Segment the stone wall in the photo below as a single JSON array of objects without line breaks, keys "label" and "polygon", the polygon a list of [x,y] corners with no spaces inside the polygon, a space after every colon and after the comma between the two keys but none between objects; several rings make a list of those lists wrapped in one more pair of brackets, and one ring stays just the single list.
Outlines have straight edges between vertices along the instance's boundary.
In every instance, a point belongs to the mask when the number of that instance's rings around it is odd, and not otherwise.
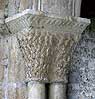
[{"label": "stone wall", "polygon": [[[94,74],[95,68],[95,39],[95,31],[91,29],[95,28],[93,24],[94,22],[92,22],[92,24],[86,32],[84,32],[81,39],[75,47],[74,45],[74,54],[72,58],[71,71],[70,69],[69,76],[68,93],[68,99],[94,99],[95,97],[95,88],[94,90],[95,84],[95,72]],[[11,36],[7,35],[3,37],[0,34],[0,99],[27,99],[28,94],[27,83],[25,80],[24,62],[22,58],[21,54],[19,50],[17,40],[15,36],[16,35]],[[52,2],[44,2],[42,3],[46,5],[49,4],[46,8],[42,7],[40,9],[40,6],[36,5],[38,0],[34,0],[31,2],[32,0],[6,0],[6,2],[5,3],[0,3],[2,5],[3,4],[5,4],[5,18],[11,16],[24,10],[28,8],[31,8],[36,10],[41,9],[51,14],[53,12],[57,12],[55,13],[57,14],[53,13],[53,15],[58,15],[60,16],[61,10],[60,5],[61,3],[62,6],[61,0],[56,0],[52,0]],[[78,7],[79,5],[75,7],[74,4],[74,2],[75,0],[71,0],[73,1],[73,2],[69,2],[72,1],[70,0],[63,0],[65,1],[63,4],[67,3],[65,2],[67,1],[71,5],[69,9],[73,8],[72,13],[69,10],[68,15],[79,16],[79,11],[74,8],[79,9]],[[0,11],[3,12],[4,12],[4,8],[1,6]],[[36,6],[31,6],[32,4],[32,3]],[[57,6],[57,11],[55,9]],[[75,2],[79,1],[80,0],[76,0],[77,1]],[[62,15],[66,14],[68,13],[65,13]],[[2,14],[2,17],[0,17],[1,19],[3,16]],[[1,0],[0,0],[0,2],[3,1]],[[60,3],[59,3],[58,1],[60,1]],[[59,12],[60,10],[60,13],[57,13]],[[52,6],[53,3],[53,8]],[[45,0],[47,1],[49,0]],[[24,5],[24,9],[23,7]],[[49,7],[50,5],[50,9]]]},{"label": "stone wall", "polygon": [[95,99],[95,19],[92,19],[92,23],[91,24],[83,34],[82,37],[78,43],[74,48],[74,49],[71,66],[71,70],[69,74],[69,79],[68,90],[69,88],[68,93],[68,99]]},{"label": "stone wall", "polygon": [[36,11],[40,10],[46,13],[47,14],[55,16],[61,16],[61,17],[69,15],[67,16],[80,16],[80,10],[81,0],[4,0],[6,1],[5,4],[5,16],[8,17],[20,12],[26,9],[33,9],[31,10]]},{"label": "stone wall", "polygon": [[18,47],[17,44],[16,37],[14,36],[8,36],[9,35],[2,37],[1,35],[0,38],[0,99],[27,99],[27,85],[25,81],[24,65],[24,63],[21,57],[21,54],[17,47]]}]

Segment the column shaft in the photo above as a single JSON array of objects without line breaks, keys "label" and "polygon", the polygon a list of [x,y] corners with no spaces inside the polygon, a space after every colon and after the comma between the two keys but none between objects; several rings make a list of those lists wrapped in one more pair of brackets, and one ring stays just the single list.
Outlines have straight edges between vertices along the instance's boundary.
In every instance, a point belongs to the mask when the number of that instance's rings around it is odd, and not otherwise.
[{"label": "column shaft", "polygon": [[28,99],[45,99],[45,84],[44,83],[34,82],[32,81],[28,83]]},{"label": "column shaft", "polygon": [[49,93],[49,99],[66,99],[66,84],[62,83],[54,83],[50,85],[50,89],[49,91],[50,95]]}]

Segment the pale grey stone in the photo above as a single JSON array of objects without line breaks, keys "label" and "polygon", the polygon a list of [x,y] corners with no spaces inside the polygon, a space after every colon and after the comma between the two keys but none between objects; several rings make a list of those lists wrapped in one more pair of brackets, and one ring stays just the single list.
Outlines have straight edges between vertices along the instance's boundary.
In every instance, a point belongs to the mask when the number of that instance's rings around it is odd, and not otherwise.
[{"label": "pale grey stone", "polygon": [[4,95],[4,91],[0,88],[0,99],[4,98],[3,95]]},{"label": "pale grey stone", "polygon": [[45,84],[44,83],[34,82],[32,82],[32,81],[28,83],[28,99],[46,99],[45,96],[46,98],[45,93]]},{"label": "pale grey stone", "polygon": [[5,4],[5,0],[0,0],[0,22],[3,21],[4,21],[4,16]]},{"label": "pale grey stone", "polygon": [[[79,93],[79,99],[93,99],[95,96],[95,88],[94,90],[95,82],[95,67],[94,69],[95,63],[94,52],[95,44],[95,40],[92,38],[88,36],[91,34],[87,33],[89,34],[84,33],[86,34],[82,35],[82,37],[78,44],[77,45],[74,51],[74,53],[72,57],[73,57],[72,59],[71,72],[69,77],[70,79],[69,78],[69,83],[70,83],[74,86],[76,84],[80,85],[79,86],[79,89],[75,89],[78,87],[76,87],[72,89],[71,90],[72,86],[70,84],[68,87],[68,95],[69,99],[73,99],[70,97],[73,97],[74,99],[78,99],[74,94],[73,90],[78,93]],[[77,93],[76,95],[78,96]]]},{"label": "pale grey stone", "polygon": [[49,99],[67,99],[66,96],[66,84],[62,83],[52,83],[51,85],[50,83],[49,90]]},{"label": "pale grey stone", "polygon": [[4,53],[3,48],[4,50],[3,45],[3,38],[4,37],[0,36],[0,82],[3,82],[4,76],[4,68],[3,59]]},{"label": "pale grey stone", "polygon": [[11,16],[22,11],[27,9],[31,9],[35,11],[42,11],[48,14],[48,15],[57,16],[62,16],[60,17],[69,16],[80,16],[80,11],[81,7],[80,9],[81,5],[81,0],[9,0],[8,7],[8,16]]},{"label": "pale grey stone", "polygon": [[49,31],[52,32],[63,32],[61,33],[65,32],[78,33],[78,36],[80,32],[81,34],[85,28],[90,24],[90,20],[88,19],[83,18],[71,17],[55,17],[48,15],[44,15],[46,14],[42,13],[38,15],[36,10],[36,12],[34,12],[31,10],[28,9],[26,10],[21,13],[17,14],[12,17],[7,18],[5,21],[8,27],[11,31],[12,33],[16,33],[23,30],[23,29],[26,30],[24,29],[29,29],[30,26],[31,28],[35,26],[35,27],[39,27],[43,28],[43,27]]},{"label": "pale grey stone", "polygon": [[15,34],[14,36],[10,36],[8,40],[9,42],[8,43],[10,51],[9,49],[9,51],[10,55],[9,53],[9,60],[10,58],[9,65],[11,66],[8,66],[8,78],[10,82],[20,82],[25,81],[25,67],[24,62],[22,58],[21,52],[20,52],[17,40]]},{"label": "pale grey stone", "polygon": [[24,85],[23,87],[15,88],[9,88],[8,91],[8,97],[6,98],[11,99],[27,99],[28,98],[26,93],[27,93],[28,90],[27,89]]}]

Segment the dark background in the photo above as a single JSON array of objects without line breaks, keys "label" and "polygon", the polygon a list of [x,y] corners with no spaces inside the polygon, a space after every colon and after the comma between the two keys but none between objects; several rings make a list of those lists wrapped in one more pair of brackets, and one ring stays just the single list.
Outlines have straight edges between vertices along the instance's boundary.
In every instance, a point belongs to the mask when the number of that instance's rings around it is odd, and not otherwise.
[{"label": "dark background", "polygon": [[81,11],[81,17],[86,18],[95,18],[95,0],[82,0]]}]

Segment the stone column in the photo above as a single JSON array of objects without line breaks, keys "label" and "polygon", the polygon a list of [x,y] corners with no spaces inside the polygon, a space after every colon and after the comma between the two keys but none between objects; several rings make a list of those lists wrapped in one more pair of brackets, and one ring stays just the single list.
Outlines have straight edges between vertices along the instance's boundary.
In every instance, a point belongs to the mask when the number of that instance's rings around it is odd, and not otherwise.
[{"label": "stone column", "polygon": [[[34,99],[35,96],[38,99],[45,99],[45,94],[42,94],[42,97],[41,94],[42,93],[43,93],[45,89],[45,83],[52,83],[50,86],[50,99],[56,99],[58,96],[58,99],[62,99],[62,97],[65,99],[66,99],[66,85],[68,81],[67,78],[67,74],[70,67],[69,66],[70,58],[72,54],[71,53],[71,49],[75,42],[76,43],[78,41],[83,31],[87,26],[87,25],[91,22],[87,19],[72,17],[67,17],[61,18],[44,15],[44,13],[42,14],[38,14],[34,13],[33,14],[31,10],[27,10],[20,13],[15,15],[15,16],[7,18],[5,21],[9,30],[10,30],[12,34],[16,35],[19,46],[20,49],[23,56],[24,61],[25,61],[26,81],[30,83],[28,84],[29,90],[29,99]],[[34,85],[35,87],[36,94],[34,96],[34,92],[30,90],[34,89]],[[36,83],[31,83],[34,81],[36,81]],[[37,90],[41,87],[40,91]],[[56,89],[56,93],[55,91]]]},{"label": "stone column", "polygon": [[66,84],[62,83],[52,83],[54,84],[50,84],[49,98],[50,99],[66,99]]},{"label": "stone column", "polygon": [[28,99],[45,99],[46,95],[45,97],[45,87],[44,83],[34,82],[32,81],[28,83]]}]

